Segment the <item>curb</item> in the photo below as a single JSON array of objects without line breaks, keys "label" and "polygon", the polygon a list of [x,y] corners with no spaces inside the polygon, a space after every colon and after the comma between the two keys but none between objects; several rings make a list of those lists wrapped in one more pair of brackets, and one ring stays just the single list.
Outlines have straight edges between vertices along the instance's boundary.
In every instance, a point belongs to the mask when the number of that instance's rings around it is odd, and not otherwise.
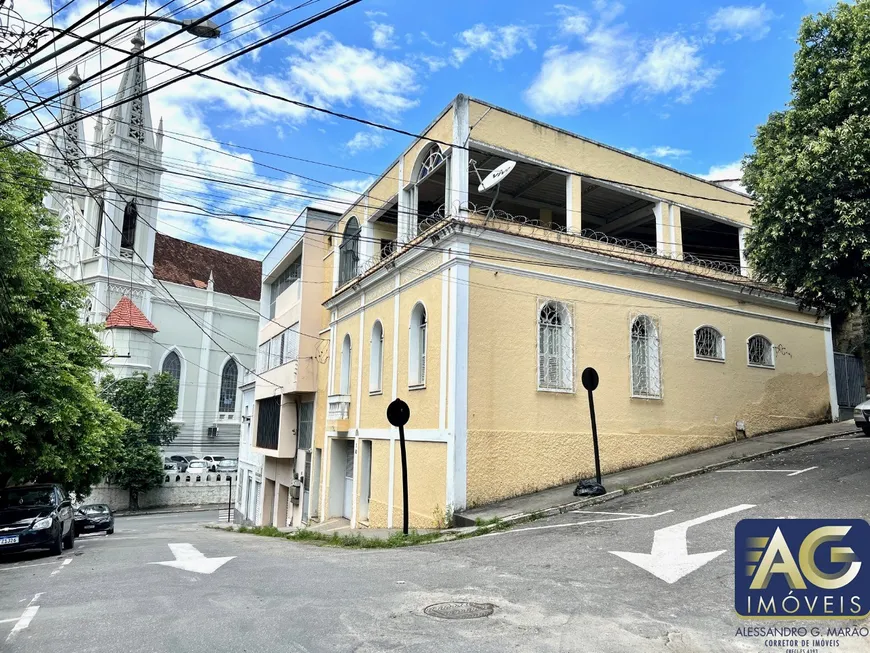
[{"label": "curb", "polygon": [[600,496],[570,502],[530,513],[519,513],[502,518],[495,523],[477,527],[481,530],[489,530],[497,526],[513,525],[548,517],[555,516],[579,508],[607,502],[627,494],[651,489],[674,482],[700,475],[723,468],[751,461],[835,438],[853,434],[860,431],[854,428],[840,432],[826,435],[778,447],[738,458],[730,459],[695,469],[683,472],[645,483],[610,492]]},{"label": "curb", "polygon": [[188,508],[165,509],[130,511],[114,511],[115,516],[120,517],[145,516],[149,515],[172,514],[176,514],[194,512],[205,512],[214,510],[218,510],[226,506],[223,504],[211,504],[213,505],[202,506],[200,505]]}]

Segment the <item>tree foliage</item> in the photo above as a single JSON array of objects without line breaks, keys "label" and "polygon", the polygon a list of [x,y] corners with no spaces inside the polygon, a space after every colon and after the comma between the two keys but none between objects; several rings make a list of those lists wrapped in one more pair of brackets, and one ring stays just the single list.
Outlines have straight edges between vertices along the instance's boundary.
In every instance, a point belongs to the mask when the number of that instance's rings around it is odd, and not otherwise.
[{"label": "tree foliage", "polygon": [[747,234],[746,251],[751,265],[759,278],[779,284],[798,297],[802,304],[822,312],[846,312],[856,307],[870,308],[870,0],[859,0],[853,4],[840,3],[829,12],[805,17],[800,28],[792,82],[792,96],[788,109],[771,114],[755,136],[755,152],[744,160],[744,183],[756,201],[752,214],[754,228]]},{"label": "tree foliage", "polygon": [[178,435],[178,426],[171,422],[177,407],[178,388],[174,379],[165,373],[149,377],[145,374],[137,374],[130,377],[117,380],[110,376],[103,379],[101,391],[108,401],[127,421],[127,427],[124,433],[122,451],[113,478],[116,483],[130,492],[130,508],[138,508],[138,495],[160,485],[164,475],[162,458],[158,445],[169,444]]},{"label": "tree foliage", "polygon": [[[4,146],[0,151],[0,487],[12,482],[49,481],[62,483],[68,490],[84,494],[108,473],[119,453],[123,419],[97,394],[93,376],[101,366],[102,347],[92,328],[81,323],[79,317],[86,293],[84,288],[58,278],[47,260],[59,236],[55,219],[42,207],[42,199],[48,185],[41,176],[40,159],[27,152]],[[0,108],[0,120],[6,114]]]}]

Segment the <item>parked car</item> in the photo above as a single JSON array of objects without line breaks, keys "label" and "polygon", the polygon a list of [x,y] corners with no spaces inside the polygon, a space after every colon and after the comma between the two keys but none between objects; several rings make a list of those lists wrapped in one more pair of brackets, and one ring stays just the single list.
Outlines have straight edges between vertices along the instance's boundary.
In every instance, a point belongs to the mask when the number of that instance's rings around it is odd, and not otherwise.
[{"label": "parked car", "polygon": [[194,460],[196,458],[194,456],[173,455],[169,456],[169,460],[176,463],[180,472],[183,473],[187,470],[190,460]]},{"label": "parked car", "polygon": [[862,429],[865,435],[870,436],[870,395],[867,395],[867,400],[854,408],[854,419],[856,426]]},{"label": "parked car", "polygon": [[102,504],[89,504],[81,506],[76,510],[75,517],[75,529],[77,534],[105,531],[107,535],[114,534],[114,515],[109,506]]},{"label": "parked car", "polygon": [[191,475],[199,474],[203,475],[210,471],[210,465],[209,461],[196,459],[190,462],[186,474]]},{"label": "parked car", "polygon": [[54,555],[61,555],[63,548],[70,549],[74,547],[75,533],[73,510],[70,500],[58,484],[39,484],[26,486],[10,487],[0,489],[0,554],[35,548],[46,548]]},{"label": "parked car", "polygon": [[233,472],[237,471],[238,467],[238,461],[235,459],[223,459],[218,462],[217,469],[218,472]]},{"label": "parked car", "polygon": [[217,465],[220,461],[225,459],[225,456],[220,456],[206,455],[201,458],[209,463],[209,467],[211,471],[217,471]]},{"label": "parked car", "polygon": [[181,471],[178,463],[168,458],[164,458],[164,472],[171,472],[173,473]]}]

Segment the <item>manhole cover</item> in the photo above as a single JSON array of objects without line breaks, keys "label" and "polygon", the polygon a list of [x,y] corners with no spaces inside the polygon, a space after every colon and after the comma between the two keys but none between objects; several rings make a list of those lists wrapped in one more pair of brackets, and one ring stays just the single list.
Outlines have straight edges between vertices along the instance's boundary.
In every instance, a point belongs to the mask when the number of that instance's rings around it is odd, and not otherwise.
[{"label": "manhole cover", "polygon": [[457,602],[447,602],[430,605],[424,609],[424,613],[430,616],[445,619],[472,619],[486,617],[492,615],[495,607],[493,604],[487,603]]}]

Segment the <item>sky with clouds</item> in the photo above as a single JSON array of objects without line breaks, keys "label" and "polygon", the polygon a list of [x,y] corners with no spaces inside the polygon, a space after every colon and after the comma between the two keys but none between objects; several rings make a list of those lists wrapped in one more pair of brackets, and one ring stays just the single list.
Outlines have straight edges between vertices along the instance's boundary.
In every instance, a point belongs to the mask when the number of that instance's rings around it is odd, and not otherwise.
[{"label": "sky with clouds", "polygon": [[[739,177],[739,159],[750,150],[755,127],[787,102],[796,31],[803,14],[828,9],[830,0],[767,0],[762,3],[695,2],[687,0],[583,0],[553,3],[509,0],[470,3],[453,0],[365,0],[350,9],[210,72],[215,76],[411,131],[421,130],[460,92],[685,171],[718,179]],[[195,77],[153,93],[149,100],[155,126],[162,116],[165,125],[163,198],[179,204],[163,204],[157,229],[169,234],[260,259],[277,238],[277,230],[207,217],[209,213],[251,215],[287,223],[308,202],[340,208],[382,171],[410,141],[406,137],[308,111],[297,106]],[[301,0],[246,0],[215,18],[225,35],[216,42],[177,36],[147,54],[186,67],[201,66],[330,6],[323,0],[292,10]],[[64,85],[76,62],[85,81],[124,56],[106,49],[97,57],[85,45],[60,58],[61,70],[45,67],[26,76],[43,98]],[[83,85],[83,105],[91,111],[114,96],[119,80],[116,70]],[[17,0],[16,7],[27,21],[40,22],[51,13],[51,0]],[[57,28],[70,24],[98,5],[94,0],[77,0],[57,18]],[[146,12],[144,3],[118,1],[101,23]],[[145,67],[151,88],[180,73],[150,61]],[[196,18],[225,4],[226,0],[201,0],[177,18]],[[145,37],[150,44],[178,28],[151,22]],[[37,118],[28,113],[19,120],[16,135],[39,127]],[[58,114],[56,106],[38,111],[39,119],[49,124]],[[128,50],[130,33],[113,40],[115,47]],[[82,35],[98,26],[95,19],[75,30]],[[159,12],[163,15],[186,4],[176,0]],[[94,118],[86,120],[86,138],[92,139]],[[7,105],[13,113],[25,105],[13,98]],[[217,183],[196,178],[204,175],[232,183]]]}]

